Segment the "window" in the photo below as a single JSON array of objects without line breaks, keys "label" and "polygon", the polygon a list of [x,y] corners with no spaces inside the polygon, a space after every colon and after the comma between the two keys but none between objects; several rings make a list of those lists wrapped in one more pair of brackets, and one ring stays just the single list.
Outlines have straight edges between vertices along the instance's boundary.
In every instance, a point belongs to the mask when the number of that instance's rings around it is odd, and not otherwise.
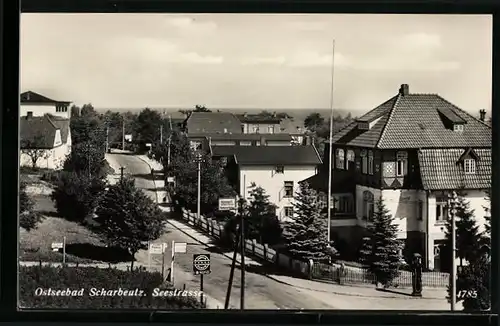
[{"label": "window", "polygon": [[345,165],[345,154],[343,149],[337,149],[336,152],[336,165],[337,169],[343,169]]},{"label": "window", "polygon": [[250,141],[240,141],[240,146],[251,146],[252,144],[252,142]]},{"label": "window", "polygon": [[354,211],[354,205],[352,197],[343,195],[344,196],[338,196],[340,197],[334,199],[334,203],[335,212],[342,213],[350,213]]},{"label": "window", "polygon": [[285,206],[284,209],[284,217],[289,217],[287,218],[293,217],[293,207],[291,206]]},{"label": "window", "polygon": [[475,174],[476,170],[476,161],[473,159],[465,159],[464,162],[464,170],[465,174]]},{"label": "window", "polygon": [[259,127],[257,126],[253,126],[252,131],[253,129],[253,133],[259,133]]},{"label": "window", "polygon": [[274,134],[274,126],[268,126],[268,133],[270,134]]},{"label": "window", "polygon": [[280,165],[276,166],[275,172],[278,173],[283,174],[284,172],[284,167],[283,165]]},{"label": "window", "polygon": [[241,128],[242,133],[245,133],[245,125],[243,124],[242,123]]},{"label": "window", "polygon": [[455,124],[454,127],[454,131],[461,132],[464,130],[464,125],[460,124]]},{"label": "window", "polygon": [[424,220],[423,219],[423,202],[422,200],[418,200],[417,203],[417,219],[420,221]]},{"label": "window", "polygon": [[363,194],[363,219],[368,220],[368,221],[372,220],[374,211],[374,195],[369,191],[364,191]]},{"label": "window", "polygon": [[368,151],[368,174],[373,175],[374,171],[374,164],[373,151]]},{"label": "window", "polygon": [[446,196],[436,197],[436,223],[444,223],[448,218],[448,204]]},{"label": "window", "polygon": [[367,152],[366,150],[362,150],[361,152],[362,164],[362,172],[363,174],[367,174],[368,170],[367,168],[368,164]]},{"label": "window", "polygon": [[293,197],[294,188],[293,181],[285,181],[284,184],[284,197],[287,198]]},{"label": "window", "polygon": [[407,153],[405,152],[399,152],[397,153],[396,168],[396,176],[400,177],[405,175],[406,173]]},{"label": "window", "polygon": [[346,167],[348,170],[353,168],[355,163],[355,154],[353,150],[348,150],[347,153],[347,163]]}]

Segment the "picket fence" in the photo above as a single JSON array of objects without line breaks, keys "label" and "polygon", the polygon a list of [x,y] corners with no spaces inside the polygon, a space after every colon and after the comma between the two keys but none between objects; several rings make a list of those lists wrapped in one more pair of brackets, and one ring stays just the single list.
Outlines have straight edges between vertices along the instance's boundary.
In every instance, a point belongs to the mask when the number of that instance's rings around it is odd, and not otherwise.
[{"label": "picket fence", "polygon": [[[376,281],[373,276],[365,270],[361,268],[347,268],[343,277],[339,278],[339,274],[338,267],[326,265],[321,263],[307,262],[291,258],[271,248],[266,244],[261,244],[254,240],[245,240],[245,250],[247,254],[262,261],[276,265],[286,270],[291,274],[299,277],[343,284],[372,284]],[[182,219],[188,224],[200,230],[215,239],[220,239],[223,233],[224,225],[213,219],[202,216],[198,219],[197,214],[191,212],[182,208]],[[445,288],[449,283],[449,275],[446,273],[432,272],[424,272],[422,279],[424,287]],[[402,270],[395,281],[401,288],[411,287],[412,281],[411,273]]]},{"label": "picket fence", "polygon": [[[248,238],[245,242],[245,252],[249,255],[265,262],[274,264],[287,270],[295,275],[311,279],[312,277],[313,265],[313,261],[307,262],[293,259],[271,248],[266,244],[260,244],[254,239],[250,240]],[[203,215],[198,219],[197,214],[191,212],[183,208],[182,213],[182,217],[188,224],[201,230],[215,239],[220,239],[222,236],[224,227],[223,224],[213,219],[204,217]]]}]

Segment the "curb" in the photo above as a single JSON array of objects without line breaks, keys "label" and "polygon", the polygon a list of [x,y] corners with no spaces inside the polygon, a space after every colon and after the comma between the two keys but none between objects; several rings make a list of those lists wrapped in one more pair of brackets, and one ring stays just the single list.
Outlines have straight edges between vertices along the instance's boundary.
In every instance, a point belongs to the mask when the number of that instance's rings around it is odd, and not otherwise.
[{"label": "curb", "polygon": [[[372,298],[377,299],[381,298],[394,299],[400,299],[413,300],[417,299],[424,300],[439,300],[444,298],[437,298],[433,297],[425,298],[409,297],[405,298],[404,295],[395,296],[380,296],[349,293],[333,291],[327,291],[318,289],[314,289],[302,286],[291,284],[287,282],[281,280],[269,275],[259,274],[281,284],[305,290],[346,296],[357,297]],[[201,241],[195,237],[189,234],[167,220],[167,223],[176,229],[200,244],[209,247],[210,245]],[[230,260],[234,259],[228,254],[224,253],[219,253]],[[147,164],[151,168],[151,164],[141,157],[136,156],[141,160]],[[157,204],[159,204],[157,191],[155,189],[155,193],[157,200]],[[241,267],[241,263],[239,259],[236,259],[236,261]],[[156,189],[156,183],[154,179],[152,180]],[[192,229],[190,225],[180,222],[184,224],[188,227]],[[330,283],[324,282],[318,281],[326,284],[332,284]],[[200,232],[198,230],[194,229],[196,232]],[[351,286],[355,288],[357,286]],[[201,232],[201,234],[206,235]]]}]

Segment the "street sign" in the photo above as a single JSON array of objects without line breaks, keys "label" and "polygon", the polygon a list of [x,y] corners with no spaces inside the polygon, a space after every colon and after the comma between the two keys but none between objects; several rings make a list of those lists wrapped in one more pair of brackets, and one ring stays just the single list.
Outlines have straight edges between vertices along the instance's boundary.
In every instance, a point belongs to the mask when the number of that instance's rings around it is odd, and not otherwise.
[{"label": "street sign", "polygon": [[174,252],[177,253],[186,253],[187,249],[187,243],[175,243]]},{"label": "street sign", "polygon": [[211,270],[210,267],[210,255],[208,254],[194,254],[193,257],[193,271],[195,275],[197,275],[210,274]]},{"label": "street sign", "polygon": [[167,247],[167,245],[166,243],[162,243],[156,244],[151,243],[149,247],[149,250],[150,254],[160,254],[164,253]]},{"label": "street sign", "polygon": [[221,211],[232,210],[236,209],[236,199],[234,198],[220,198],[219,201],[219,210]]},{"label": "street sign", "polygon": [[64,244],[63,246],[63,242],[53,242],[51,246],[54,251],[58,251],[58,250],[63,248]]},{"label": "street sign", "polygon": [[126,139],[124,140],[131,142],[132,140],[132,134],[126,134],[124,138]]}]

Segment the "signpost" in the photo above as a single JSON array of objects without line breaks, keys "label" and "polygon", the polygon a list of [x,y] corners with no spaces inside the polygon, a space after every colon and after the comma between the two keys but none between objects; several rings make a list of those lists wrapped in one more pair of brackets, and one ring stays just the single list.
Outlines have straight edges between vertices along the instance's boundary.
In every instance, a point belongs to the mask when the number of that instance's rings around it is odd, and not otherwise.
[{"label": "signpost", "polygon": [[234,198],[220,198],[218,204],[219,202],[219,211],[232,211],[236,210],[236,199]]},{"label": "signpost", "polygon": [[166,243],[148,243],[148,249],[149,247],[148,254],[148,266],[150,269],[151,265],[151,255],[157,255],[161,254],[162,256],[162,277],[164,274],[164,263],[165,257],[164,253],[166,250],[168,246]]},{"label": "signpost", "polygon": [[51,245],[52,250],[55,251],[59,251],[61,248],[63,252],[63,266],[66,262],[66,256],[65,258],[66,252],[65,248],[66,246],[66,237],[63,237],[63,242],[53,242]]},{"label": "signpost", "polygon": [[194,254],[193,257],[193,271],[195,275],[200,275],[200,283],[201,301],[203,304],[203,293],[204,275],[206,274],[210,274],[211,272],[211,266],[210,255],[208,254]]},{"label": "signpost", "polygon": [[174,241],[172,241],[171,253],[171,257],[170,276],[170,281],[173,285],[174,283],[174,269],[175,253],[186,253],[187,251],[187,243],[177,243]]}]

